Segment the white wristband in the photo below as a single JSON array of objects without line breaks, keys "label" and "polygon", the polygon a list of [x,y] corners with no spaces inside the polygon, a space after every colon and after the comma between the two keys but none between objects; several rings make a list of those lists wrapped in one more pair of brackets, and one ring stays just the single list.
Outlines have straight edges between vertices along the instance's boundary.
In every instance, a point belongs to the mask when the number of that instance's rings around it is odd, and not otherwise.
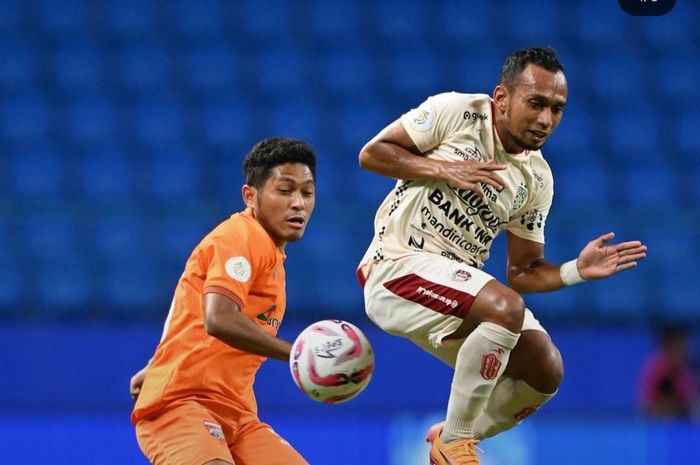
[{"label": "white wristband", "polygon": [[563,282],[566,286],[569,286],[583,282],[585,279],[581,277],[578,271],[577,266],[577,259],[573,259],[561,265],[560,270],[560,275]]}]

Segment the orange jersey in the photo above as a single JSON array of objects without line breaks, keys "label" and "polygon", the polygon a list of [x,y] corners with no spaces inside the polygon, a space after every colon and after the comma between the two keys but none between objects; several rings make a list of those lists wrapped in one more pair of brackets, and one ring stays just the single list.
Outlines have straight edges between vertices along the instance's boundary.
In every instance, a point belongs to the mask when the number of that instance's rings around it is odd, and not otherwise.
[{"label": "orange jersey", "polygon": [[204,294],[211,292],[222,294],[234,300],[240,307],[243,314],[274,336],[284,316],[286,301],[285,286],[284,255],[261,225],[254,219],[250,210],[233,215],[208,234],[192,252],[177,286],[161,339],[150,365],[132,415],[133,424],[146,416],[159,410],[173,400],[195,397],[219,404],[224,408],[232,408],[257,414],[257,406],[253,388],[255,374],[266,358],[238,350],[207,334],[204,325]]}]

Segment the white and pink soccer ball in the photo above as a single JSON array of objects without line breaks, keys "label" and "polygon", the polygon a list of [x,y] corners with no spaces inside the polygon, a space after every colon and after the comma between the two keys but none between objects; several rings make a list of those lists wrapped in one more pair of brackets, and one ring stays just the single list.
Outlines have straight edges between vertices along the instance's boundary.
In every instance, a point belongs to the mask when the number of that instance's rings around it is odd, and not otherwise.
[{"label": "white and pink soccer ball", "polygon": [[340,320],[324,320],[312,324],[301,332],[294,342],[290,357],[290,369],[296,385],[310,398],[319,402],[336,403],[347,401],[358,395],[368,384],[374,370],[374,352],[369,342],[360,329],[350,323]]}]

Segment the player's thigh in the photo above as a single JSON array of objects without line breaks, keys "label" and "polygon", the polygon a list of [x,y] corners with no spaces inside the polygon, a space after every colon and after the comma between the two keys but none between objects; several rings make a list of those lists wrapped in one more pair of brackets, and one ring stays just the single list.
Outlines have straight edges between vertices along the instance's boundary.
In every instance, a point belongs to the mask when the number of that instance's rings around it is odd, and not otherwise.
[{"label": "player's thigh", "polygon": [[224,463],[235,464],[229,450],[222,426],[208,410],[194,402],[174,404],[156,416],[143,419],[136,425],[136,433],[139,446],[150,462],[154,465],[201,465],[218,460]]},{"label": "player's thigh", "polygon": [[241,428],[231,449],[236,465],[309,465],[307,461],[283,438],[279,435],[268,425],[257,420],[247,424]]}]

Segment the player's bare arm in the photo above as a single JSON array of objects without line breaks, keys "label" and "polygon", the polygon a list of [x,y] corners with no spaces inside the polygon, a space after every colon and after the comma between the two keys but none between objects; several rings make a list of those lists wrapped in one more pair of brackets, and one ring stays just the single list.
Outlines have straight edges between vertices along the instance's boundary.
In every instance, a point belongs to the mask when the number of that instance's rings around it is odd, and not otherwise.
[{"label": "player's bare arm", "polygon": [[[508,262],[507,277],[512,288],[520,293],[537,292],[546,292],[555,290],[565,286],[561,276],[561,266],[547,262],[544,258],[544,244],[520,238],[509,232],[508,237]],[[636,266],[638,261],[646,257],[646,246],[639,241],[630,241],[617,244],[605,245],[614,238],[614,233],[607,233],[588,243],[581,252],[576,261],[576,267],[580,276],[585,280],[605,278],[618,272],[627,270]]]},{"label": "player's bare arm", "polygon": [[471,160],[459,161],[455,162],[431,159],[423,156],[411,139],[399,119],[385,128],[366,144],[360,152],[359,158],[360,166],[365,169],[389,177],[407,180],[423,180],[442,179],[452,186],[473,191],[483,198],[483,193],[479,183],[486,183],[501,191],[504,187],[504,182],[495,172],[504,169],[506,165],[490,162],[482,163]]},{"label": "player's bare arm", "polygon": [[511,287],[516,291],[520,293],[545,292],[552,291],[564,287],[560,274],[560,266],[547,262],[544,258],[544,244],[521,238],[508,231],[507,238],[507,278]]},{"label": "player's bare arm", "polygon": [[150,360],[148,364],[147,364],[131,377],[129,389],[132,399],[136,400],[141,391],[141,388],[145,379],[146,373],[150,364]]},{"label": "player's bare arm", "polygon": [[210,292],[204,295],[205,311],[205,328],[208,334],[224,342],[232,347],[254,354],[285,361],[289,359],[292,344],[288,342],[270,335],[243,315],[238,304],[224,295]]}]

